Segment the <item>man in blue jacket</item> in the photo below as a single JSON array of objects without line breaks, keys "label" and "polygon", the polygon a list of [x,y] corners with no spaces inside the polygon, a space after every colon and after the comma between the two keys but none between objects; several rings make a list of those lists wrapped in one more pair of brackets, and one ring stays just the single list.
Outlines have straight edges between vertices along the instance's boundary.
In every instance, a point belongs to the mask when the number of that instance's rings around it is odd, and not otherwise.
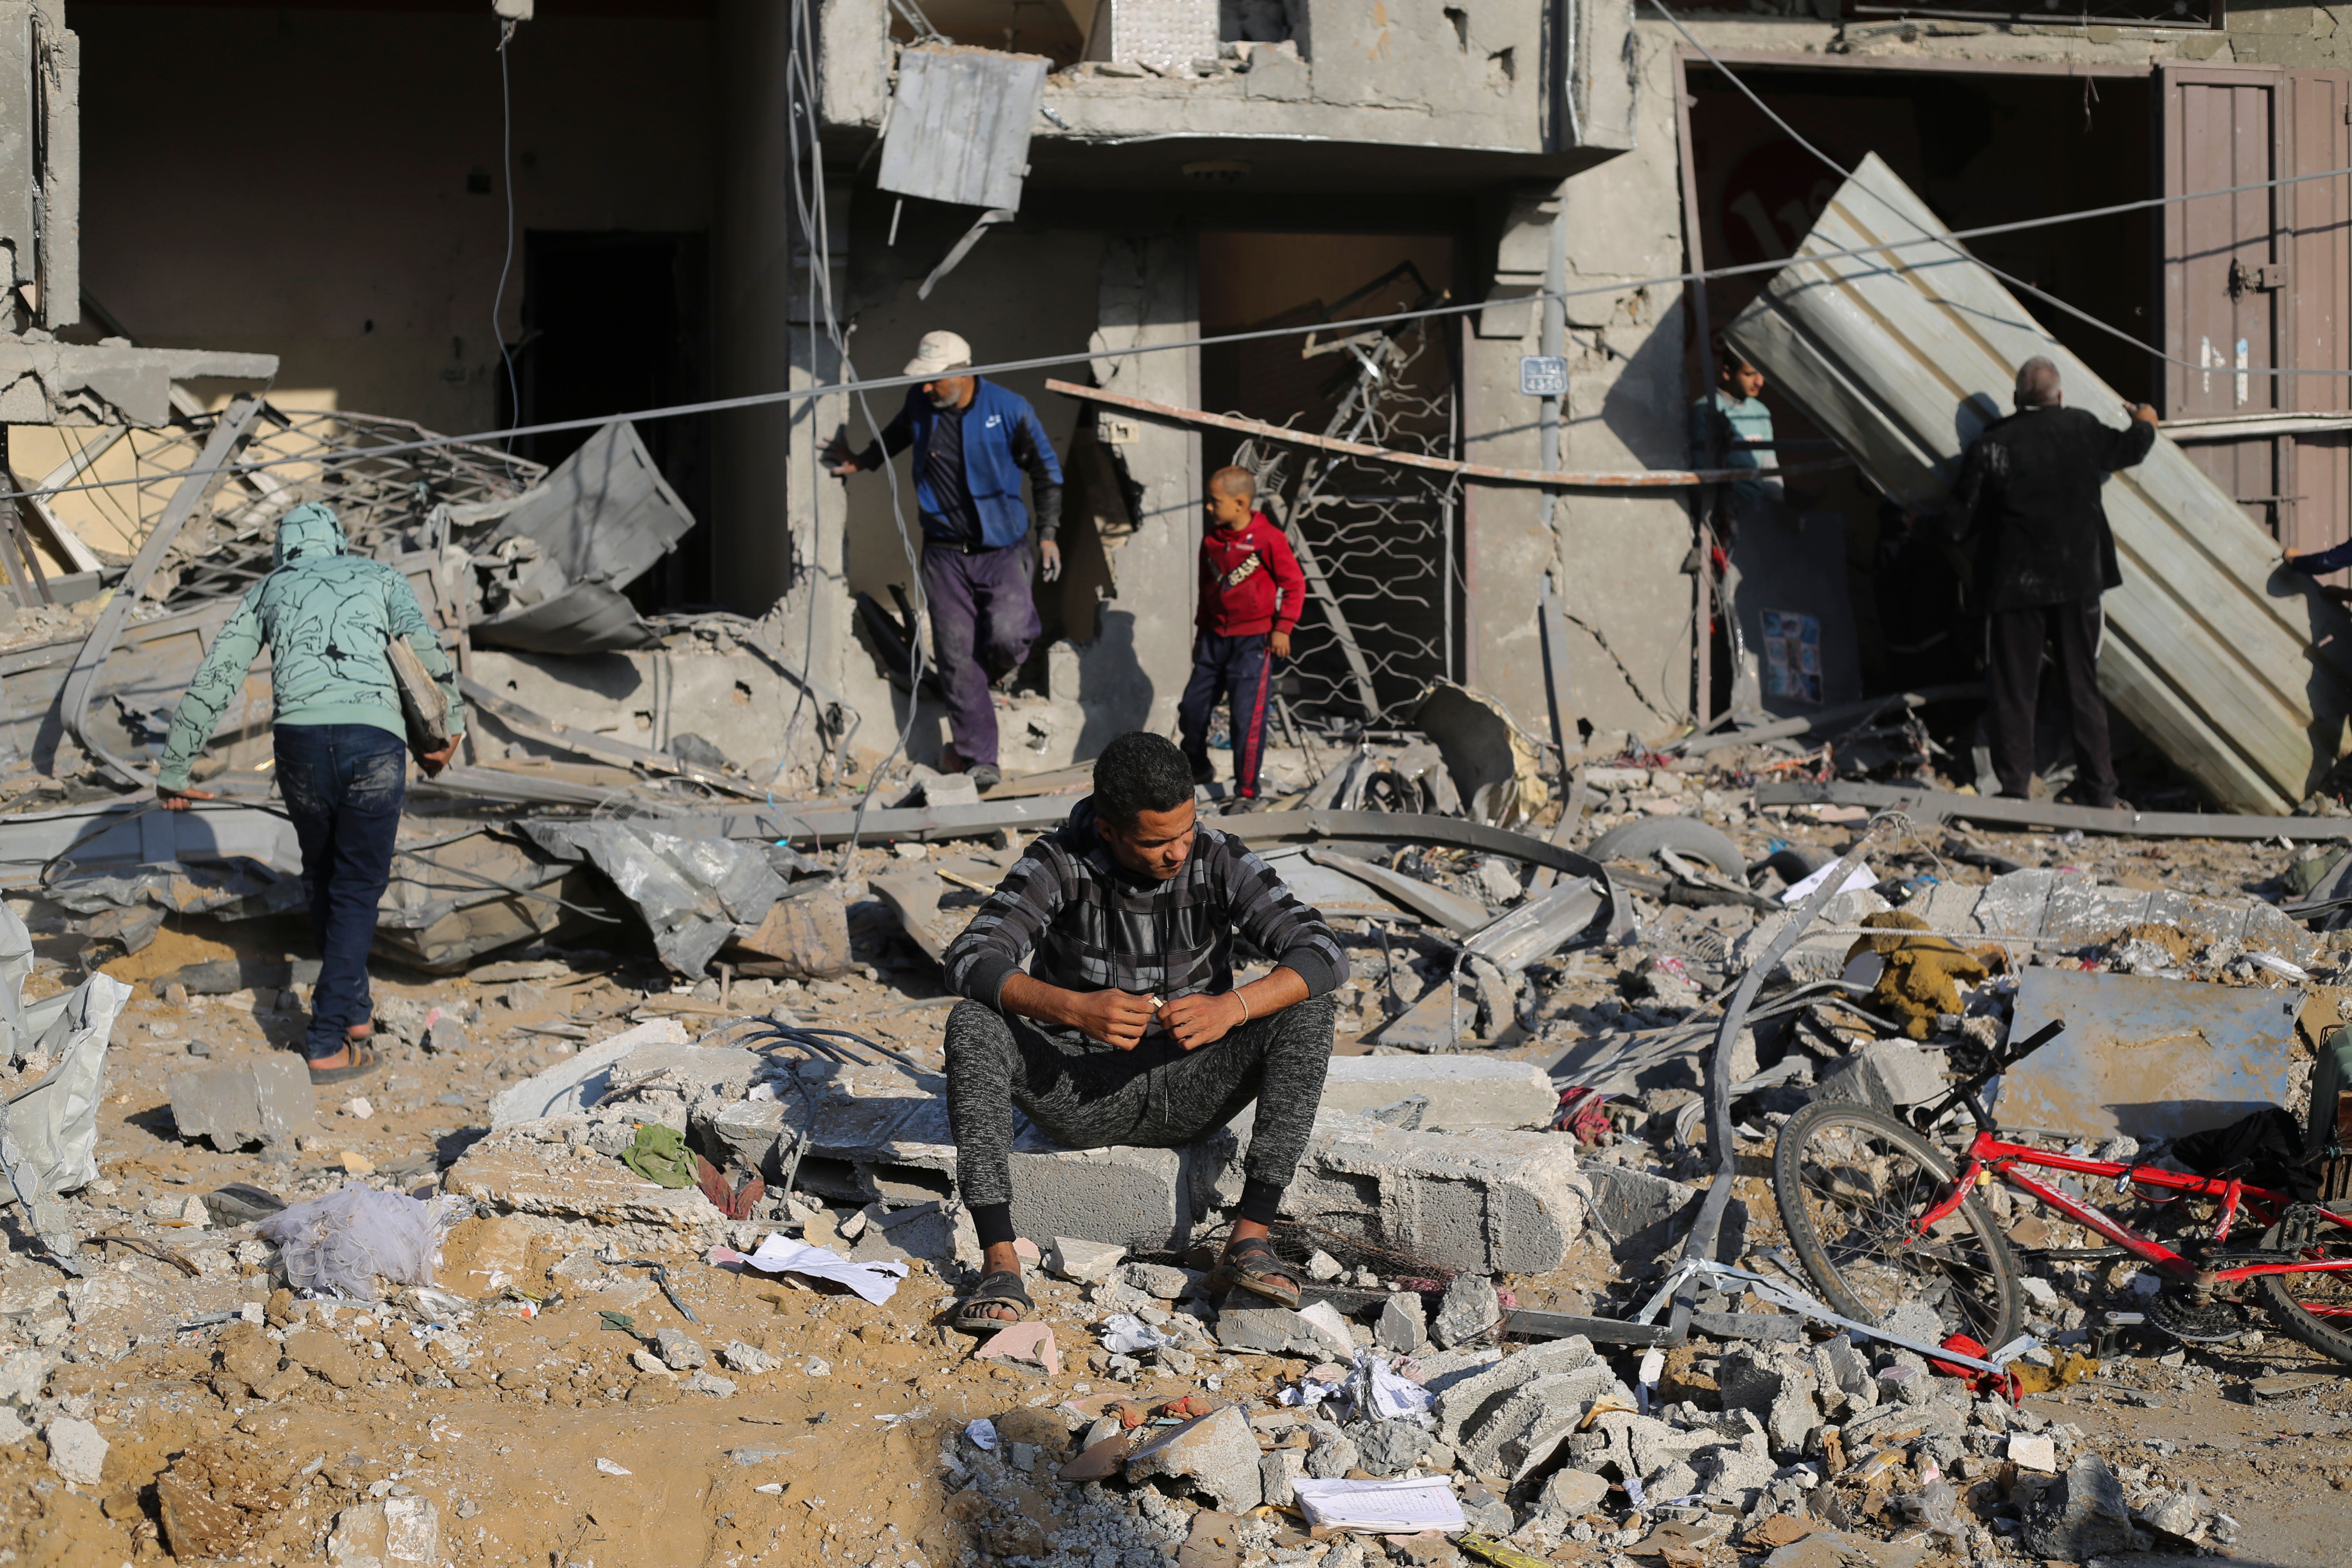
[{"label": "man in blue jacket", "polygon": [[[865,451],[836,463],[839,477],[877,468],[911,444],[919,522],[924,535],[922,572],[939,680],[946,694],[953,742],[946,771],[966,771],[983,790],[1000,783],[999,742],[991,686],[1020,668],[1043,628],[1031,595],[1030,514],[1021,497],[1022,476],[1031,480],[1043,578],[1055,581],[1061,572],[1058,542],[1063,477],[1049,440],[1030,404],[996,384],[968,374],[972,352],[960,334],[937,330],[924,335],[904,374],[928,378],[908,392],[903,410]],[[841,442],[828,455],[839,459]]]}]

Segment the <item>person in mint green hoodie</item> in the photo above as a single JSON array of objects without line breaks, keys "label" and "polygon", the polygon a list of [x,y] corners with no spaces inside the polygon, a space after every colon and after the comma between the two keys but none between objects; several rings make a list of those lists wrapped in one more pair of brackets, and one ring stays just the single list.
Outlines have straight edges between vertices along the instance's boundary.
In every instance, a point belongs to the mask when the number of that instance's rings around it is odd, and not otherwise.
[{"label": "person in mint green hoodie", "polygon": [[276,775],[285,807],[297,831],[321,965],[304,1047],[314,1083],[358,1077],[381,1064],[371,1045],[372,1010],[367,967],[379,902],[387,884],[405,793],[406,727],[386,649],[389,637],[405,636],[442,688],[453,742],[418,761],[429,777],[446,765],[464,724],[455,672],[404,575],[390,565],[351,553],[333,510],[315,501],[292,508],[278,523],[273,571],[250,589],[214,642],[177,710],[165,746],[156,793],[163,808],[180,811],[214,795],[190,786],[191,765],[264,646],[271,650]]}]

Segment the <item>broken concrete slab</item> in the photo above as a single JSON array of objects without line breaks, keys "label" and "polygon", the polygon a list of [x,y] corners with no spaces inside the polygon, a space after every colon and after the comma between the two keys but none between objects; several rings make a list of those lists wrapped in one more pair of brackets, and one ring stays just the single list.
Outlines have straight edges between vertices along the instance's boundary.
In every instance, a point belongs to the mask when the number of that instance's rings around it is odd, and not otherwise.
[{"label": "broken concrete slab", "polygon": [[1591,1342],[1579,1335],[1543,1343],[1506,1356],[1498,1363],[1458,1380],[1438,1393],[1434,1407],[1438,1438],[1450,1444],[1458,1444],[1466,1426],[1479,1419],[1521,1384],[1547,1375],[1571,1372],[1596,1364]]},{"label": "broken concrete slab", "polygon": [[[1535,1133],[1483,1131],[1475,1139],[1437,1133],[1396,1131],[1362,1120],[1319,1117],[1284,1205],[1289,1217],[1380,1245],[1402,1247],[1442,1268],[1486,1275],[1548,1272],[1561,1266],[1583,1226],[1587,1207],[1572,1140]],[[1216,1177],[1216,1199],[1224,1205],[1239,1202],[1244,1151],[1238,1136]]]},{"label": "broken concrete slab", "polygon": [[1463,1057],[1336,1056],[1328,1065],[1321,1105],[1323,1114],[1346,1115],[1381,1109],[1416,1092],[1429,1098],[1423,1131],[1456,1131],[1483,1128],[1539,1130],[1549,1124],[1559,1105],[1559,1094],[1542,1068],[1534,1064]]},{"label": "broken concrete slab", "polygon": [[1891,1039],[1864,1046],[1825,1073],[1807,1096],[1809,1101],[1836,1100],[1862,1104],[1890,1113],[1933,1099],[1945,1092],[1944,1055]]},{"label": "broken concrete slab", "polygon": [[[1585,1207],[1572,1142],[1536,1133],[1482,1131],[1478,1139],[1394,1131],[1355,1118],[1320,1118],[1285,1205],[1289,1216],[1378,1244],[1402,1245],[1439,1267],[1484,1274],[1544,1272],[1559,1266],[1582,1228]],[[871,1068],[807,1062],[797,1069],[810,1091],[697,1110],[695,1138],[778,1180],[782,1155],[809,1130],[797,1176],[802,1189],[840,1201],[920,1203],[951,1193],[955,1159],[941,1079]],[[1151,1252],[1184,1246],[1212,1209],[1239,1203],[1248,1115],[1208,1142],[1187,1150],[1130,1148],[1059,1151],[1023,1118],[1016,1121],[1013,1156],[1014,1226],[1024,1237],[1069,1237]]]},{"label": "broken concrete slab", "polygon": [[2230,1125],[2270,1105],[2296,1110],[2306,1090],[2295,1080],[2309,1072],[2296,1041],[2297,1018],[2308,997],[2300,988],[2272,989],[2033,967],[2021,980],[2010,1037],[2023,1038],[2053,1018],[2064,1018],[2067,1030],[2002,1075],[1994,1108],[2004,1126],[2096,1138],[2126,1136],[2150,1142]]},{"label": "broken concrete slab", "polygon": [[1930,1543],[1926,1537],[1908,1541],[1882,1541],[1845,1531],[1821,1528],[1799,1540],[1778,1548],[1763,1560],[1764,1568],[1917,1568],[1928,1555]]},{"label": "broken concrete slab", "polygon": [[[893,1069],[810,1061],[796,1068],[808,1092],[781,1088],[777,1099],[705,1106],[693,1112],[694,1137],[774,1181],[781,1179],[782,1157],[806,1133],[797,1177],[801,1189],[837,1202],[914,1204],[948,1198],[953,1191],[955,1152],[946,1112],[944,1079],[931,1074],[914,1078]],[[1209,1151],[1126,1148],[1070,1152],[1058,1150],[1024,1118],[1016,1118],[1012,1158],[1014,1229],[1028,1238],[1066,1237],[1151,1253],[1189,1245],[1191,1229],[1205,1210],[1220,1156]]]},{"label": "broken concrete slab", "polygon": [[[541,1119],[583,1113],[600,1101],[614,1081],[615,1066],[643,1046],[685,1047],[688,1037],[682,1024],[675,1019],[657,1019],[634,1027],[593,1045],[493,1096],[488,1106],[492,1130]],[[735,1055],[758,1063],[751,1052],[737,1051]]]},{"label": "broken concrete slab", "polygon": [[[1598,1160],[1580,1163],[1580,1171],[1591,1194],[1591,1218],[1611,1243],[1613,1254],[1622,1261],[1661,1257],[1688,1230],[1705,1199],[1705,1191],[1644,1170]],[[1717,1238],[1717,1261],[1733,1262],[1744,1254],[1748,1218],[1745,1202],[1736,1197],[1729,1200]]]},{"label": "broken concrete slab", "polygon": [[1216,1334],[1219,1344],[1225,1348],[1260,1352],[1272,1354],[1284,1353],[1294,1346],[1313,1347],[1316,1354],[1323,1353],[1318,1338],[1292,1310],[1273,1305],[1253,1306],[1230,1306],[1217,1315]]},{"label": "broken concrete slab", "polygon": [[560,1217],[652,1225],[684,1231],[723,1221],[725,1216],[697,1186],[664,1189],[583,1143],[541,1142],[527,1128],[491,1133],[473,1145],[443,1176],[446,1190],[503,1210]]},{"label": "broken concrete slab", "polygon": [[737,939],[737,947],[751,955],[752,962],[740,965],[743,973],[766,977],[802,980],[833,979],[848,973],[854,964],[845,901],[836,883],[828,879],[818,888],[781,899],[772,906],[753,934]]},{"label": "broken concrete slab", "polygon": [[307,1068],[282,1054],[202,1070],[172,1074],[166,1082],[175,1125],[183,1138],[205,1137],[218,1152],[231,1152],[257,1142],[268,1146],[289,1146],[297,1136],[321,1131]]},{"label": "broken concrete slab", "polygon": [[1227,1405],[1150,1439],[1129,1456],[1124,1473],[1131,1483],[1163,1475],[1182,1481],[1213,1498],[1220,1508],[1236,1514],[1259,1505],[1263,1497],[1257,1442],[1239,1406]]}]

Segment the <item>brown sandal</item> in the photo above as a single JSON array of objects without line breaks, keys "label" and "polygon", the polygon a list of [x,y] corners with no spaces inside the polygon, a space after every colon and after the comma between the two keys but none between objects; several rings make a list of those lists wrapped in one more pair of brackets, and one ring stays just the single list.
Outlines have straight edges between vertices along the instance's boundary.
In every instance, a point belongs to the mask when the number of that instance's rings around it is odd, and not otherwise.
[{"label": "brown sandal", "polygon": [[348,1065],[331,1068],[310,1068],[310,1079],[313,1086],[345,1081],[374,1071],[383,1065],[383,1057],[364,1042],[354,1040],[347,1043],[346,1048],[352,1058]]},{"label": "brown sandal", "polygon": [[1219,1265],[1207,1278],[1212,1290],[1227,1290],[1236,1287],[1287,1308],[1297,1309],[1303,1300],[1297,1281],[1300,1269],[1281,1258],[1265,1238],[1252,1237],[1230,1242]]}]

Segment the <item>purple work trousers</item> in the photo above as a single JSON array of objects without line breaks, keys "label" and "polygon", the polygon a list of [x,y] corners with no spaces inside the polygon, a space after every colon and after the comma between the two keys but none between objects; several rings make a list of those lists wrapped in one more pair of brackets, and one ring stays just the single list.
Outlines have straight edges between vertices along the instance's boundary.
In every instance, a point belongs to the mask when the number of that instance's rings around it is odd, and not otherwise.
[{"label": "purple work trousers", "polygon": [[1032,597],[1030,552],[1026,542],[968,553],[952,545],[927,544],[921,560],[937,675],[946,697],[953,743],[966,768],[977,763],[1000,766],[998,729],[992,700],[991,681],[1022,665],[1043,627]]}]

